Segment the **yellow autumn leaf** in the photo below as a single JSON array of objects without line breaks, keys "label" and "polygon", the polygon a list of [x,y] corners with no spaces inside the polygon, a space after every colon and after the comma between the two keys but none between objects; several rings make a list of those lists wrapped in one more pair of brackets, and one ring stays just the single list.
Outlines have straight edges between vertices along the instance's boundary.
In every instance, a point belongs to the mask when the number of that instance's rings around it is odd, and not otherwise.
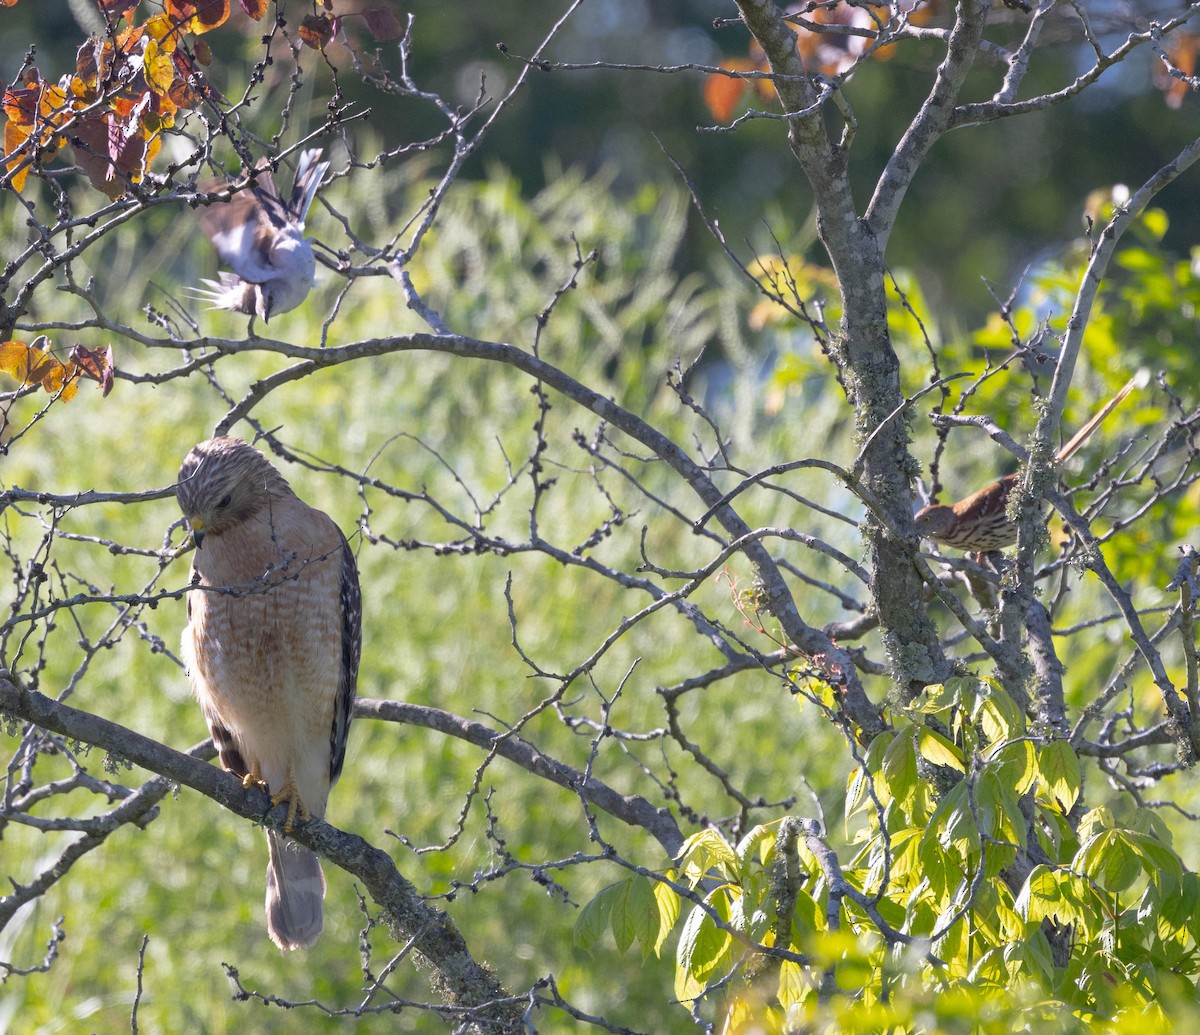
[{"label": "yellow autumn leaf", "polygon": [[143,31],[149,38],[157,43],[163,52],[170,53],[176,49],[178,36],[178,28],[168,16],[160,13],[149,18],[142,26]]},{"label": "yellow autumn leaf", "polygon": [[146,38],[143,54],[143,71],[146,81],[157,94],[165,94],[170,88],[175,78],[175,65],[170,55],[154,38]]}]

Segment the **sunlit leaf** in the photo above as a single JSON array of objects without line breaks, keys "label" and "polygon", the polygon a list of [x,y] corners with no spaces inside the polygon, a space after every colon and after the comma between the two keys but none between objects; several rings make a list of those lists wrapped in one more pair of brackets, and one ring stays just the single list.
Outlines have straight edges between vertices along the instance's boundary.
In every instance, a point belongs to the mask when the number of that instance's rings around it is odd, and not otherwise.
[{"label": "sunlit leaf", "polygon": [[[707,910],[696,907],[689,914],[682,929],[677,950],[677,990],[680,974],[685,974],[692,979],[702,983],[725,960],[732,942],[732,936],[726,931],[718,927]],[[722,886],[707,897],[706,901],[723,920],[728,919],[727,907],[728,901],[726,889]]]},{"label": "sunlit leaf", "polygon": [[265,14],[269,6],[269,0],[238,0],[243,11],[251,18],[255,20],[261,19]]},{"label": "sunlit leaf", "polygon": [[780,963],[778,992],[777,993],[778,1000],[785,1011],[800,1005],[814,989],[813,983],[799,963],[789,960],[785,960]]},{"label": "sunlit leaf", "polygon": [[741,839],[736,847],[736,852],[743,865],[755,857],[761,864],[774,846],[776,831],[774,825],[758,824],[753,828]]},{"label": "sunlit leaf", "polygon": [[960,781],[940,798],[926,826],[922,839],[923,844],[933,841],[947,848],[951,848],[960,855],[976,855],[979,849],[979,831],[973,814],[966,781]]},{"label": "sunlit leaf", "polygon": [[980,694],[975,700],[974,718],[982,727],[988,743],[993,744],[1011,739],[1023,732],[1024,727],[1021,711],[1010,695],[997,684],[989,680],[985,680],[980,683]]},{"label": "sunlit leaf", "polygon": [[706,876],[715,868],[732,878],[740,871],[739,859],[734,849],[716,829],[706,828],[690,836],[684,843],[679,858],[681,870],[693,881],[698,881]]},{"label": "sunlit leaf", "polygon": [[891,794],[896,800],[904,804],[911,802],[918,788],[918,777],[914,736],[915,728],[901,733],[889,744],[882,761],[882,773]]},{"label": "sunlit leaf", "polygon": [[170,53],[176,49],[179,38],[179,27],[171,18],[164,14],[157,14],[145,21],[141,27],[144,33],[159,44],[162,51]]},{"label": "sunlit leaf", "polygon": [[960,772],[965,772],[965,767],[959,750],[946,738],[932,729],[921,727],[918,737],[918,750],[924,758],[935,765],[950,767]]},{"label": "sunlit leaf", "polygon": [[1086,904],[1078,878],[1068,872],[1039,865],[1032,870],[1014,904],[1015,911],[1026,920],[1034,922],[1050,919],[1065,924],[1077,923],[1086,926],[1092,919],[1091,911]]},{"label": "sunlit leaf", "polygon": [[26,161],[27,156],[16,153],[28,139],[30,134],[24,126],[12,121],[7,121],[4,127],[3,143],[4,153],[6,157],[6,168],[13,174],[10,182],[15,190],[19,193],[23,190],[30,168],[28,164],[20,168],[22,162]]},{"label": "sunlit leaf", "polygon": [[1036,751],[1033,744],[1026,738],[1007,743],[992,752],[988,761],[988,771],[998,777],[1006,787],[1013,789],[1018,794],[1024,793],[1033,787],[1037,779],[1038,772]]},{"label": "sunlit leaf", "polygon": [[27,343],[17,340],[11,340],[0,343],[0,371],[12,377],[24,386],[39,386],[49,393],[59,396],[64,401],[70,400],[77,392],[77,372],[73,364],[63,364],[45,346],[47,339],[40,335],[33,343]]},{"label": "sunlit leaf", "polygon": [[18,340],[11,340],[0,343],[0,371],[24,383],[28,381],[31,365],[34,360],[33,350],[42,351],[37,347]]},{"label": "sunlit leaf", "polygon": [[167,93],[175,80],[175,65],[170,53],[160,48],[159,43],[152,38],[147,38],[143,55],[143,70],[147,83],[158,93]]},{"label": "sunlit leaf", "polygon": [[230,11],[229,0],[165,0],[165,12],[177,25],[184,26],[187,30],[197,34],[204,33],[221,25],[228,19]]},{"label": "sunlit leaf", "polygon": [[1140,847],[1133,839],[1128,831],[1117,829],[1109,829],[1097,833],[1083,844],[1072,863],[1072,868],[1081,871],[1106,890],[1116,893],[1127,890],[1143,872],[1143,857]]},{"label": "sunlit leaf", "polygon": [[325,15],[307,15],[303,18],[298,31],[303,43],[313,49],[322,50],[333,38],[333,26],[331,20]]},{"label": "sunlit leaf", "polygon": [[666,883],[659,881],[655,881],[653,886],[654,896],[659,918],[659,928],[653,949],[656,955],[660,957],[665,943],[678,920],[681,904],[681,900],[678,894]]},{"label": "sunlit leaf", "polygon": [[1066,740],[1055,740],[1044,746],[1038,754],[1038,769],[1049,793],[1065,814],[1070,812],[1080,794],[1082,774],[1079,758]]}]

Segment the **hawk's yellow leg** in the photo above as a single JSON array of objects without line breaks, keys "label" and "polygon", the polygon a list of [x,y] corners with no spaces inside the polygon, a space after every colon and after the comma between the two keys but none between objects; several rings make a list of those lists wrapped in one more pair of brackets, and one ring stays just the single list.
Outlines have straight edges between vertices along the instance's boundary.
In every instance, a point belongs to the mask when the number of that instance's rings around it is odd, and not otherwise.
[{"label": "hawk's yellow leg", "polygon": [[248,789],[255,787],[268,791],[268,785],[263,779],[259,765],[255,762],[247,774],[243,777],[242,782],[244,788]]},{"label": "hawk's yellow leg", "polygon": [[284,833],[291,833],[297,813],[302,821],[308,821],[311,817],[311,813],[301,799],[299,791],[295,781],[295,764],[290,764],[285,782],[282,788],[272,796],[271,801],[272,807],[286,802],[288,806],[287,814],[284,824]]}]

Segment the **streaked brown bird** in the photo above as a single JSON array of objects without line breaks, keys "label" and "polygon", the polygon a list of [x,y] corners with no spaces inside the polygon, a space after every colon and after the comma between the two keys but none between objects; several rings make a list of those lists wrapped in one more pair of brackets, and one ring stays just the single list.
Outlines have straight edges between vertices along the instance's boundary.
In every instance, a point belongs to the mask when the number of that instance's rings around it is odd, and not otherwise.
[{"label": "streaked brown bird", "polygon": [[[983,553],[1002,549],[1015,543],[1017,538],[1017,528],[1007,515],[1008,502],[1020,472],[1015,472],[952,504],[932,504],[921,509],[915,516],[916,531],[922,537],[969,552]],[[1056,462],[1061,463],[1073,455],[1099,426],[1135,387],[1136,378],[1131,380],[1088,421],[1056,454]]]},{"label": "streaked brown bird", "polygon": [[183,462],[175,491],[196,543],[182,650],[192,688],[199,700],[223,766],[249,786],[265,787],[274,805],[288,803],[283,834],[269,828],[266,906],[268,934],[280,949],[308,948],[316,941],[323,924],[324,879],[317,855],[288,837],[296,817],[323,817],[329,792],[342,771],[355,693],[361,643],[361,598],[354,554],[332,518],[301,501],[265,456],[243,440],[222,437],[195,445]]}]

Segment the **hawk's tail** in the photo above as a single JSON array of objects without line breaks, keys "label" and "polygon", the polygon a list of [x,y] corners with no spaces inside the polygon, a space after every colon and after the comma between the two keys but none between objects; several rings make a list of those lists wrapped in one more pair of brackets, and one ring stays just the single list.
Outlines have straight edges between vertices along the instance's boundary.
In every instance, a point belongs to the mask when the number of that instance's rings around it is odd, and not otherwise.
[{"label": "hawk's tail", "polygon": [[316,942],[323,926],[323,901],[325,890],[325,880],[316,854],[281,834],[268,830],[267,834],[269,851],[267,874],[266,905],[267,926],[270,937],[281,950],[308,948]]}]

